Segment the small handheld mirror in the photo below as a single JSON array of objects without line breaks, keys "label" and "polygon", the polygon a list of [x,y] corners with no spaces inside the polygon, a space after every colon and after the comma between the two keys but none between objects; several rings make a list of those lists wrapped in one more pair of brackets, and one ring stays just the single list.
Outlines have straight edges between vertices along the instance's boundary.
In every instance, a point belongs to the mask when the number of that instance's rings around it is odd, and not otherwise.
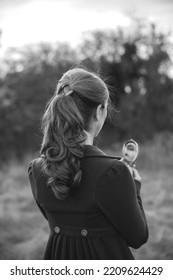
[{"label": "small handheld mirror", "polygon": [[123,156],[123,160],[129,164],[129,165],[133,165],[134,164],[136,159],[138,155],[139,148],[137,142],[132,139],[131,139],[127,141],[126,141],[123,146],[122,151]]}]

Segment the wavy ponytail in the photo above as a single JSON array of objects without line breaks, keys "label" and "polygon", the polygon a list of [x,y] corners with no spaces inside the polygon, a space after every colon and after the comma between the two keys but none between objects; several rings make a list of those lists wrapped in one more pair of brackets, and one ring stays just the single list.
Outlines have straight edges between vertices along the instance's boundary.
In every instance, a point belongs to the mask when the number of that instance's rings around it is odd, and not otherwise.
[{"label": "wavy ponytail", "polygon": [[105,101],[109,94],[106,86],[102,80],[94,74],[79,68],[75,68],[65,73],[59,82],[54,96],[48,104],[42,119],[43,139],[40,152],[44,156],[43,169],[48,177],[48,185],[53,191],[55,195],[58,199],[65,199],[70,198],[75,187],[79,185],[82,177],[82,172],[80,166],[80,159],[84,156],[83,143],[85,142],[86,138],[85,130],[88,131],[91,118],[98,104],[104,104]]}]

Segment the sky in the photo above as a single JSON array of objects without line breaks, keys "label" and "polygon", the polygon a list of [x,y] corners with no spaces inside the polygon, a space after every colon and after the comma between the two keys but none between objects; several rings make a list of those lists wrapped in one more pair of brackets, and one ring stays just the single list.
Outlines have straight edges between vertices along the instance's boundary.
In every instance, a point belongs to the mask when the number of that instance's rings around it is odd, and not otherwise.
[{"label": "sky", "polygon": [[26,44],[41,42],[69,41],[72,45],[77,43],[81,36],[81,32],[101,28],[115,28],[118,26],[123,26],[125,27],[130,25],[129,13],[155,22],[160,30],[173,32],[173,0],[0,0],[0,28],[2,32],[0,41],[1,45],[1,50],[10,47],[22,46]]}]

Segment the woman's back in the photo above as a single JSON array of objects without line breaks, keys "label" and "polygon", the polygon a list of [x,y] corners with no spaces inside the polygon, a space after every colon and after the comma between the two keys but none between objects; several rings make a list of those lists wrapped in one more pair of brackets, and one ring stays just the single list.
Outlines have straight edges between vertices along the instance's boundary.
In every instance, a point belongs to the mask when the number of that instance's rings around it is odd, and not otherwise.
[{"label": "woman's back", "polygon": [[84,157],[80,160],[80,164],[82,173],[82,179],[80,183],[74,190],[70,198],[65,200],[57,200],[51,188],[47,188],[47,178],[42,169],[44,158],[39,158],[31,162],[29,169],[29,177],[34,197],[40,209],[45,217],[48,221],[50,229],[50,234],[44,257],[46,259],[133,259],[129,246],[136,248],[145,243],[148,237],[148,230],[140,196],[140,183],[133,180],[130,173],[125,165],[115,158],[106,156],[101,150],[94,146],[90,145],[84,145]]}]

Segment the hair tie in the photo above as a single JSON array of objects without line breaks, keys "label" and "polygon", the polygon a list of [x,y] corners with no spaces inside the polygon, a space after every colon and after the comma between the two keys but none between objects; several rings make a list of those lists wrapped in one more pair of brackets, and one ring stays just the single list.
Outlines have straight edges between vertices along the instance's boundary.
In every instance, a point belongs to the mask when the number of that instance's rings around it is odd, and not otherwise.
[{"label": "hair tie", "polygon": [[[70,89],[68,85],[65,85],[62,87],[63,93],[66,97],[67,96],[73,93],[73,90],[70,90]],[[67,87],[67,91],[66,89]]]},{"label": "hair tie", "polygon": [[71,90],[66,93],[64,94],[67,96],[73,93],[73,90]]}]

